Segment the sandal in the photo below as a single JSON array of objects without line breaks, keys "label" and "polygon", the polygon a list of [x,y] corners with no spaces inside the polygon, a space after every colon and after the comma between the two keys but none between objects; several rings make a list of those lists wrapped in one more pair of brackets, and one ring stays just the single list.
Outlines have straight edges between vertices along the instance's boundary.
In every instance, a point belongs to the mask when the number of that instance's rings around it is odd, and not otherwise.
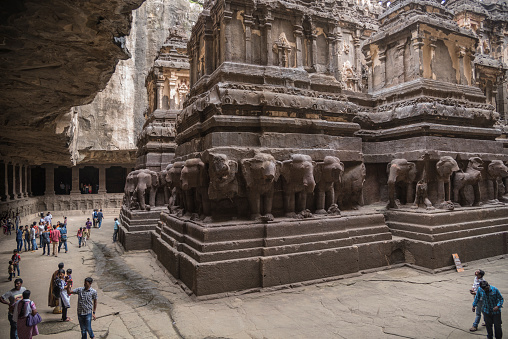
[{"label": "sandal", "polygon": [[73,320],[69,317],[68,317],[64,320],[62,321],[67,322],[71,321]]},{"label": "sandal", "polygon": [[472,329],[471,327],[469,331],[473,332],[478,330],[478,328],[476,327],[472,327]]}]

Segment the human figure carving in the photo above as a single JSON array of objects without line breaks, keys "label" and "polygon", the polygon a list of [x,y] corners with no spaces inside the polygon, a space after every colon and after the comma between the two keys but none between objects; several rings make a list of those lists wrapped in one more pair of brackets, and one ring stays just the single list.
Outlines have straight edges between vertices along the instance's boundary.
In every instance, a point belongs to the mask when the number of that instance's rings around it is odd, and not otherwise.
[{"label": "human figure carving", "polygon": [[500,160],[494,160],[490,162],[487,168],[488,175],[488,179],[493,182],[494,194],[494,202],[503,201],[503,197],[499,189],[499,181],[501,181],[508,176],[508,167]]},{"label": "human figure carving", "polygon": [[208,196],[208,185],[209,181],[205,165],[201,159],[195,158],[186,160],[180,176],[181,186],[185,196],[185,211],[187,216],[193,215],[191,213],[196,213],[205,217],[210,217],[210,204]]},{"label": "human figure carving", "polygon": [[423,179],[422,179],[417,182],[415,196],[415,200],[413,204],[413,208],[418,208],[420,204],[424,204],[425,205],[427,210],[434,209],[433,205],[432,204],[428,198],[428,186],[427,182]]},{"label": "human figure carving", "polygon": [[326,156],[322,162],[318,162],[314,168],[314,177],[316,184],[316,214],[326,214],[329,207],[335,203],[335,194],[334,185],[339,185],[344,171],[344,165],[339,158],[332,156]]},{"label": "human figure carving", "polygon": [[396,184],[399,183],[403,185],[405,189],[406,197],[406,202],[413,200],[414,183],[416,176],[417,172],[415,163],[407,161],[406,159],[394,159],[387,165],[388,179],[388,191],[389,199],[388,208],[400,208],[400,203],[399,199],[396,199]]},{"label": "human figure carving", "polygon": [[451,203],[451,189],[450,180],[452,173],[459,170],[458,164],[452,157],[448,156],[442,156],[436,165],[438,186],[437,198],[436,207],[440,209],[454,209],[453,203]]},{"label": "human figure carving", "polygon": [[238,171],[238,164],[235,160],[230,160],[227,156],[223,154],[209,153],[208,158],[210,184],[208,190],[208,195],[210,199],[217,199],[232,198],[238,194],[238,181],[236,176]]},{"label": "human figure carving", "polygon": [[263,153],[258,153],[252,158],[244,159],[240,161],[243,178],[245,179],[246,184],[247,196],[249,203],[251,215],[251,220],[260,219],[262,216],[265,221],[273,220],[272,207],[274,188],[274,184],[278,179],[280,175],[281,162],[275,160],[272,155]]},{"label": "human figure carving", "polygon": [[[299,213],[306,211],[307,195],[313,192],[316,184],[313,175],[315,163],[310,156],[301,154],[291,155],[291,159],[283,161],[281,170],[281,174],[283,178],[284,202],[285,213],[286,217],[297,217],[295,211]],[[307,212],[305,216],[310,216]]]},{"label": "human figure carving", "polygon": [[335,184],[335,192],[338,207],[342,210],[350,208],[357,210],[359,206],[363,206],[364,203],[363,198],[363,188],[366,176],[366,168],[363,162],[362,164],[349,168],[345,168],[342,178],[339,184]]},{"label": "human figure carving", "polygon": [[473,206],[479,206],[482,204],[481,201],[479,183],[482,177],[481,172],[483,169],[483,162],[481,158],[477,157],[470,157],[469,160],[468,165],[465,172],[463,171],[459,171],[455,172],[453,179],[453,183],[454,203],[460,207],[462,203],[463,204],[468,203],[464,192],[464,188],[469,185],[473,186],[474,192],[474,197]]}]

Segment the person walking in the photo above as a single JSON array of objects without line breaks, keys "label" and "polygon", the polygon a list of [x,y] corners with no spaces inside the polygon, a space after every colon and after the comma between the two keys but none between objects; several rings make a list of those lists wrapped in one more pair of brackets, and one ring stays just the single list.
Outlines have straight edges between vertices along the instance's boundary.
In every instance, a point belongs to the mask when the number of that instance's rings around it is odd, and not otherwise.
[{"label": "person walking", "polygon": [[501,312],[500,308],[502,307],[504,300],[501,294],[497,288],[489,285],[487,281],[484,280],[480,282],[473,304],[472,309],[475,313],[475,309],[481,299],[483,299],[482,311],[487,331],[487,339],[493,339],[493,331],[492,327],[494,326],[495,334],[495,339],[502,339]]},{"label": "person walking", "polygon": [[36,225],[32,225],[31,229],[30,230],[30,234],[32,246],[32,252],[33,252],[38,249],[36,241],[37,231],[38,233],[38,228]]},{"label": "person walking", "polygon": [[[25,230],[24,228],[23,234],[24,244],[25,252],[30,251],[31,247],[30,234],[30,230],[28,227],[28,225],[25,225]],[[28,246],[28,250],[27,248]]]},{"label": "person walking", "polygon": [[68,251],[67,244],[67,229],[65,225],[66,224],[60,224],[59,222],[59,227],[57,228],[60,232],[60,242],[58,248],[58,252],[59,254],[62,246],[63,245],[65,249],[65,253],[69,252]]},{"label": "person walking", "polygon": [[8,313],[8,318],[10,325],[10,339],[17,339],[18,337],[17,330],[17,326],[16,322],[13,317],[14,306],[16,302],[22,299],[22,293],[27,289],[24,287],[22,287],[23,281],[20,277],[14,281],[14,288],[3,294],[0,298],[0,302],[9,306]]},{"label": "person walking", "polygon": [[[476,296],[479,285],[483,279],[485,272],[482,270],[479,270],[475,271],[475,276],[473,284],[471,289],[470,292],[473,296]],[[477,305],[476,312],[476,316],[471,329],[470,327],[470,332],[477,331],[478,329],[478,325],[481,319],[481,314],[483,303],[483,299],[480,298]]]},{"label": "person walking", "polygon": [[18,278],[20,275],[20,269],[19,265],[21,260],[21,258],[17,250],[13,250],[13,254],[11,258],[12,264],[15,272],[16,270],[18,274]]},{"label": "person walking", "polygon": [[39,228],[40,245],[40,247],[43,247],[43,242],[41,237],[40,236],[44,231],[45,229],[45,223],[39,223],[38,228]]},{"label": "person walking", "polygon": [[92,329],[91,324],[92,319],[96,321],[97,297],[97,292],[91,286],[94,280],[90,277],[87,277],[84,282],[84,287],[80,287],[72,290],[69,290],[69,294],[78,294],[78,303],[77,308],[78,318],[81,330],[81,339],[87,339],[87,332],[90,336],[90,338],[94,338],[94,334]]},{"label": "person walking", "polygon": [[53,294],[55,280],[58,276],[60,270],[64,269],[64,263],[58,263],[58,268],[53,274],[50,281],[48,297],[48,306],[50,307],[54,307],[53,312],[53,314],[58,314],[62,313],[62,311],[59,306],[59,299],[54,297]]},{"label": "person walking", "polygon": [[104,215],[103,214],[102,209],[100,209],[97,215],[98,222],[98,226],[99,230],[101,228],[102,220],[104,219]]},{"label": "person walking", "polygon": [[96,208],[93,212],[92,218],[93,222],[93,227],[96,228],[98,224],[98,212]]},{"label": "person walking", "polygon": [[78,242],[79,246],[80,249],[82,245],[83,234],[84,232],[83,233],[83,229],[84,228],[80,227],[77,233]]},{"label": "person walking", "polygon": [[57,257],[58,252],[57,251],[60,239],[60,231],[58,230],[56,224],[53,229],[50,233],[50,237],[52,245],[53,251],[53,256]]},{"label": "person walking", "polygon": [[22,226],[21,228],[17,228],[16,233],[16,238],[17,248],[18,252],[21,252],[23,245],[23,235]]},{"label": "person walking", "polygon": [[91,223],[90,218],[87,218],[87,221],[85,225],[86,227],[86,231],[88,235],[87,239],[88,238],[92,237],[91,236],[91,232],[92,222]]},{"label": "person walking", "polygon": [[37,325],[29,326],[27,324],[27,318],[30,313],[34,317],[37,313],[36,307],[34,302],[29,299],[31,294],[30,290],[25,290],[22,295],[23,299],[16,302],[13,312],[13,319],[17,324],[17,330],[19,339],[30,339],[34,336],[39,334]]},{"label": "person walking", "polygon": [[45,255],[47,249],[47,256],[51,255],[50,254],[50,242],[51,244],[50,235],[50,231],[46,225],[44,230],[40,235],[42,243],[43,253],[42,255]]},{"label": "person walking", "polygon": [[117,239],[119,228],[120,222],[119,224],[118,218],[114,218],[115,222],[114,225],[113,242],[113,243],[117,241]]},{"label": "person walking", "polygon": [[15,222],[16,231],[18,231],[20,223],[20,217],[19,213],[16,213]]}]

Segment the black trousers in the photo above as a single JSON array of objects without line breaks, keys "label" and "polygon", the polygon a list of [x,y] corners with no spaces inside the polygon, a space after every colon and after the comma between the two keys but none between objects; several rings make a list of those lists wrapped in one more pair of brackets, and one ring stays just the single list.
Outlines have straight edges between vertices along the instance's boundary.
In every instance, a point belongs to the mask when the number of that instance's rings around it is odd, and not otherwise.
[{"label": "black trousers", "polygon": [[502,337],[502,328],[501,326],[502,322],[501,317],[501,313],[495,314],[491,314],[483,313],[487,331],[487,338],[489,339],[493,339],[493,331],[492,326],[494,326],[495,336],[496,339],[501,339]]}]

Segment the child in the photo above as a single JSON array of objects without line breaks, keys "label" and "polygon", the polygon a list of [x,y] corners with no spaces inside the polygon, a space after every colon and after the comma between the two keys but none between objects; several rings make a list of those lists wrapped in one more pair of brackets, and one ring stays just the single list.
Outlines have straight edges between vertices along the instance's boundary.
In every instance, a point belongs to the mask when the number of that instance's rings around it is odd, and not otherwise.
[{"label": "child", "polygon": [[89,237],[89,233],[85,231],[83,232],[82,245],[82,246],[86,246],[86,243]]},{"label": "child", "polygon": [[[480,282],[484,281],[483,277],[484,277],[485,272],[482,270],[478,270],[476,271],[475,272],[475,276],[473,285],[471,289],[470,288],[470,293],[475,296],[479,287]],[[476,316],[474,321],[473,326],[470,330],[471,332],[479,330],[478,329],[478,325],[480,321],[481,317],[481,313],[483,304],[483,300],[481,298],[478,302],[476,309]]]},{"label": "child", "polygon": [[11,259],[12,261],[13,269],[13,273],[14,275],[16,270],[17,270],[18,276],[19,278],[20,274],[19,263],[21,259],[19,254],[18,253],[17,249],[15,250],[13,250],[13,254]]},{"label": "child", "polygon": [[65,284],[68,285],[69,289],[71,289],[73,285],[72,274],[72,269],[67,269],[66,274],[65,280]]},{"label": "child", "polygon": [[83,227],[80,227],[80,228],[77,233],[78,242],[79,244],[79,248],[81,248],[83,236]]},{"label": "child", "polygon": [[7,280],[11,281],[15,274],[14,272],[14,268],[12,264],[12,261],[9,261],[8,274],[9,272],[9,279]]}]

